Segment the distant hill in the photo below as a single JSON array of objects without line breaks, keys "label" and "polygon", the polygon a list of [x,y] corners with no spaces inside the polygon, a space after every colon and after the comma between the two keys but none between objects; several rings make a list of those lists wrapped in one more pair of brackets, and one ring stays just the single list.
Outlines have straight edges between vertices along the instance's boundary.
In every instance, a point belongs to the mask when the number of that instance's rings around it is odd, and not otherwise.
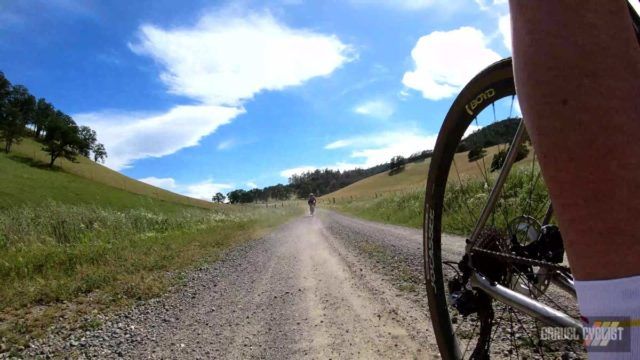
[{"label": "distant hill", "polygon": [[485,148],[500,144],[510,143],[516,132],[521,118],[509,118],[486,126],[472,133],[462,140],[458,148],[459,153],[460,152],[468,151],[475,148]]},{"label": "distant hill", "polygon": [[[327,195],[325,197],[343,197],[374,196],[386,192],[400,191],[404,190],[422,188],[426,185],[426,180],[431,153],[425,150],[426,159],[408,163],[403,171],[393,176],[389,176],[388,167],[380,172],[360,180]],[[458,152],[455,156],[457,166],[461,176],[468,177],[481,176],[477,164],[468,161],[467,156],[469,150],[476,148],[486,148],[487,154],[483,161],[489,161],[488,167],[494,154],[498,152],[499,145],[509,143],[517,130],[520,118],[509,118],[486,126],[472,133],[462,140],[458,148]]]},{"label": "distant hill", "polygon": [[[229,196],[231,202],[242,202],[265,201],[269,199],[289,198],[293,195],[304,199],[310,192],[317,195],[336,194],[340,196],[352,196],[362,191],[370,192],[377,188],[380,191],[392,191],[409,187],[419,187],[424,186],[429,159],[432,155],[432,150],[422,150],[406,158],[405,170],[394,176],[388,176],[388,171],[392,168],[391,163],[386,163],[365,169],[357,169],[342,171],[327,169],[319,169],[291,176],[287,185],[280,184],[259,189],[254,189],[247,191],[241,189],[233,191]],[[521,118],[510,118],[492,124],[482,128],[463,139],[458,148],[458,153],[466,153],[473,148],[489,148],[485,161],[491,162],[494,153],[498,151],[494,146],[510,142],[516,131]],[[460,164],[471,174],[479,173],[477,165],[469,163],[466,158]]]},{"label": "distant hill", "polygon": [[[387,172],[377,174],[366,178],[334,192],[321,197],[324,199],[330,199],[334,197],[337,199],[348,199],[369,198],[382,195],[386,193],[424,189],[428,173],[431,158],[424,161],[407,164],[404,170],[392,176]],[[454,160],[459,173],[462,180],[481,177],[480,168],[486,167],[489,168],[493,155],[497,153],[500,149],[505,149],[507,145],[497,145],[486,148],[485,164],[480,160],[473,162],[468,162],[468,152],[459,152],[454,156]],[[457,181],[457,175],[453,167],[449,176],[449,181]],[[533,155],[533,151],[531,151],[526,159],[517,164],[521,164],[530,163]]]},{"label": "distant hill", "polygon": [[140,207],[176,209],[192,206],[212,209],[215,205],[209,202],[180,195],[150,185],[128,177],[79,155],[76,163],[61,159],[56,162],[58,170],[45,169],[41,165],[48,162],[48,155],[41,151],[41,145],[32,139],[26,137],[21,143],[13,147],[10,154],[0,154],[0,208],[24,204],[33,204],[51,200],[66,203],[84,203],[119,208]]}]

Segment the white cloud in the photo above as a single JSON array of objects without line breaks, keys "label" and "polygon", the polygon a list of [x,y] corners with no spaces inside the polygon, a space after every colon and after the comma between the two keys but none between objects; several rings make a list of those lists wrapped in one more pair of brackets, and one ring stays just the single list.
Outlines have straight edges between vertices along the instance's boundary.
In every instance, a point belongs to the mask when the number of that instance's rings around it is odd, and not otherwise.
[{"label": "white cloud", "polygon": [[352,110],[358,114],[372,117],[380,119],[387,119],[393,114],[395,110],[393,105],[383,100],[371,100],[358,105]]},{"label": "white cloud", "polygon": [[409,131],[402,131],[400,132],[380,133],[351,139],[351,145],[354,149],[350,156],[355,159],[361,159],[360,166],[365,168],[388,162],[393,156],[400,155],[407,157],[414,153],[425,150],[434,148],[437,135],[427,135]]},{"label": "white cloud", "polygon": [[338,140],[328,144],[323,148],[327,149],[334,149],[343,148],[351,145],[353,140],[351,139],[341,139],[343,140]]},{"label": "white cloud", "polygon": [[230,140],[225,140],[221,142],[217,145],[217,149],[220,150],[227,150],[231,148],[236,145],[236,141],[232,139],[228,139]]},{"label": "white cloud", "polygon": [[476,131],[482,128],[482,126],[475,125],[471,124],[467,129],[464,134],[463,137],[464,138]]},{"label": "white cloud", "polygon": [[142,178],[138,180],[156,187],[162,188],[168,190],[172,190],[176,189],[177,185],[175,180],[172,178],[165,178],[149,177],[145,177],[147,178]]},{"label": "white cloud", "polygon": [[161,78],[172,93],[185,96],[211,104],[236,106],[240,101],[249,99],[262,90],[279,90],[289,86],[299,85],[314,77],[328,75],[351,59],[352,50],[335,36],[321,34],[310,31],[290,28],[278,22],[270,14],[250,14],[244,17],[232,16],[225,12],[205,15],[193,28],[164,29],[151,25],[145,25],[140,28],[139,42],[129,45],[134,52],[152,57],[163,67]]},{"label": "white cloud", "polygon": [[249,181],[245,183],[245,185],[252,189],[257,188],[258,188],[258,186],[255,182],[251,181]]},{"label": "white cloud", "polygon": [[500,17],[498,23],[498,27],[503,39],[504,46],[512,52],[512,44],[511,27],[510,14],[507,14]]},{"label": "white cloud", "polygon": [[337,170],[345,170],[359,168],[368,168],[380,164],[388,162],[393,156],[400,155],[407,157],[419,151],[431,149],[435,146],[437,135],[422,134],[418,131],[411,131],[406,130],[402,131],[378,133],[338,140],[326,145],[324,149],[330,149],[351,148],[350,158],[354,161],[346,162],[339,162],[333,165],[317,166],[302,166],[284,170],[280,173],[283,177],[288,178],[292,175],[314,170],[327,168]]},{"label": "white cloud", "polygon": [[508,0],[475,0],[475,1],[482,10],[489,10],[493,7],[495,6],[499,6],[508,4]]},{"label": "white cloud", "polygon": [[306,166],[302,166],[286,169],[281,171],[280,174],[282,177],[287,178],[291,177],[292,175],[301,174],[309,171],[313,171],[319,167],[307,165]]},{"label": "white cloud", "polygon": [[[164,113],[149,114],[137,112],[103,111],[73,115],[79,123],[89,125],[97,131],[109,154],[106,165],[117,170],[129,167],[135,160],[151,157],[160,157],[172,154],[186,147],[198,145],[200,140],[245,111],[241,104],[262,90],[278,90],[301,84],[314,77],[327,76],[350,59],[353,51],[335,36],[290,28],[280,23],[269,14],[251,14],[243,16],[222,12],[205,15],[192,27],[165,29],[151,25],[145,25],[140,28],[138,42],[129,45],[134,53],[151,56],[161,67],[160,79],[167,85],[170,92],[196,101],[195,105],[174,107]],[[232,140],[218,144],[218,149],[227,149],[233,145]]]},{"label": "white cloud", "polygon": [[380,5],[392,8],[403,10],[417,10],[424,9],[442,2],[438,0],[350,0],[352,4],[359,5]]},{"label": "white cloud", "polygon": [[215,183],[210,180],[199,182],[200,183],[191,184],[184,186],[180,192],[181,193],[187,196],[206,200],[210,200],[215,193],[220,192],[224,193],[228,190],[233,189],[233,185],[224,183]]},{"label": "white cloud", "polygon": [[236,116],[244,112],[241,108],[226,107],[210,105],[195,105],[193,106],[177,106],[165,113],[159,114],[124,113],[106,111],[101,112],[78,114],[73,116],[78,123],[89,125],[99,133],[99,140],[104,143],[109,155],[105,164],[114,169],[119,170],[130,167],[132,162],[138,159],[150,157],[160,157],[172,154],[184,148],[198,145],[200,139],[213,132],[220,126],[228,123]]},{"label": "white cloud", "polygon": [[149,177],[140,179],[138,180],[154,186],[177,193],[194,198],[196,198],[210,201],[213,195],[218,192],[222,192],[223,193],[229,190],[233,189],[233,184],[223,183],[215,183],[211,180],[207,180],[195,183],[185,184],[178,183],[176,180],[170,177],[166,178]]},{"label": "white cloud", "polygon": [[636,12],[636,13],[640,14],[640,2],[636,1],[629,1],[629,4],[633,7]]},{"label": "white cloud", "polygon": [[403,101],[407,99],[411,96],[411,94],[407,88],[404,88],[398,92],[398,98]]},{"label": "white cloud", "polygon": [[521,117],[523,116],[522,113],[522,111],[518,100],[517,97],[514,101],[513,105],[513,109],[514,115]]},{"label": "white cloud", "polygon": [[464,85],[478,72],[488,65],[500,59],[500,55],[486,46],[489,40],[481,31],[472,27],[461,27],[461,28],[449,31],[436,31],[420,38],[411,52],[415,65],[415,69],[404,74],[402,82],[405,86],[420,91],[426,99],[437,100],[449,97],[459,92]]}]

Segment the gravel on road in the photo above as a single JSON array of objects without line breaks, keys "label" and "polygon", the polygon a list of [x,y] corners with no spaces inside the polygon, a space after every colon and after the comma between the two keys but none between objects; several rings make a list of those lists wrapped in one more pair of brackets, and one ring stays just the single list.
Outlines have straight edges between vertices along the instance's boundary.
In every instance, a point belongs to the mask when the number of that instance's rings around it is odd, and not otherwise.
[{"label": "gravel on road", "polygon": [[294,359],[391,358],[408,359],[439,358],[426,308],[426,300],[423,295],[420,231],[358,220],[327,211],[320,211],[318,215],[297,218],[264,237],[229,250],[220,261],[189,273],[183,283],[161,298],[140,303],[124,313],[100,317],[102,325],[98,329],[56,333],[33,343],[23,354],[27,357],[67,356],[72,358],[199,359],[221,358],[230,359]]}]

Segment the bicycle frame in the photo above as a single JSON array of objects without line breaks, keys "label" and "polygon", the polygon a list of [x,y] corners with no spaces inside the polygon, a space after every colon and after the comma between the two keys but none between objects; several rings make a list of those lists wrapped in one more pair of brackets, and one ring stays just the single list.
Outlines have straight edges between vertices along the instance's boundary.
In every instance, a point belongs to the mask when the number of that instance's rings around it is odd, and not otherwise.
[{"label": "bicycle frame", "polygon": [[582,325],[577,321],[568,315],[564,313],[539,302],[531,298],[496,283],[491,282],[481,275],[476,272],[471,279],[471,285],[475,288],[482,290],[493,298],[505,304],[523,312],[535,318],[548,325],[562,327],[579,329],[578,333],[582,335]]},{"label": "bicycle frame", "polygon": [[[582,329],[582,325],[577,321],[566,314],[529,297],[498,284],[491,282],[475,271],[470,281],[472,286],[481,290],[500,302],[519,310],[549,325]],[[518,148],[524,140],[525,126],[524,121],[520,120],[518,128],[510,146],[500,173],[489,196],[488,200],[475,226],[466,248],[467,253],[471,251],[475,245],[478,237],[485,225],[499,198],[500,194],[516,158]],[[555,270],[551,277],[552,282],[575,298],[576,293],[572,278]],[[553,209],[550,205],[545,216],[545,222],[549,222]]]}]

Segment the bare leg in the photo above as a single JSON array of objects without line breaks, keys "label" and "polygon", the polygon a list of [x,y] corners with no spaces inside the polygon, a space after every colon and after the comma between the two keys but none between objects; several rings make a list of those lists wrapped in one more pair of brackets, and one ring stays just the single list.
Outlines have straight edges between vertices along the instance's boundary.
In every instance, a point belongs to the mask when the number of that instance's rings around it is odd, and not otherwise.
[{"label": "bare leg", "polygon": [[640,48],[633,32],[625,0],[510,0],[514,45],[514,63],[517,91],[527,126],[539,157],[545,180],[549,188],[574,274],[578,280],[612,279],[640,274]]}]

